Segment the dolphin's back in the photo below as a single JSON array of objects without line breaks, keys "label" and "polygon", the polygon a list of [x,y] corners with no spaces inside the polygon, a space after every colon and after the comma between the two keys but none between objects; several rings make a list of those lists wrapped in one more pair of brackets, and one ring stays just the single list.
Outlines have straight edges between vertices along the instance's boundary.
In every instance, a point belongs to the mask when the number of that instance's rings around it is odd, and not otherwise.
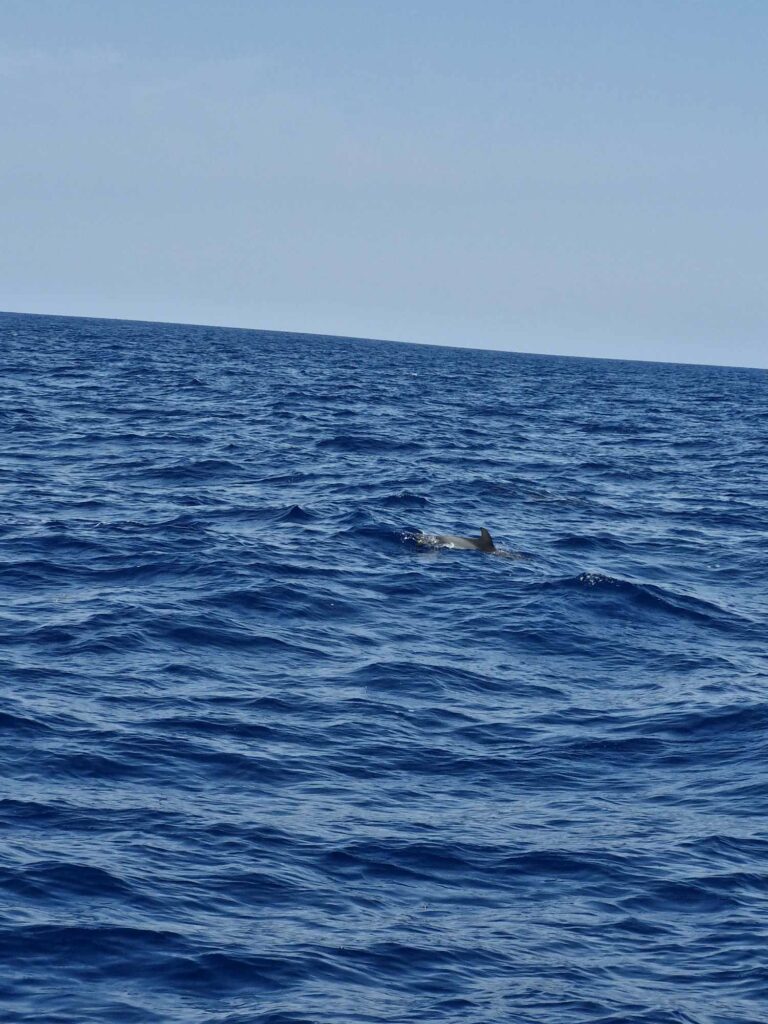
[{"label": "dolphin's back", "polygon": [[474,549],[489,552],[495,551],[495,545],[489,532],[486,528],[482,528],[480,532],[480,536],[476,538],[472,537],[468,538],[455,535],[438,535],[435,539],[437,544],[443,545],[447,545],[453,548],[466,549]]},{"label": "dolphin's back", "polygon": [[435,539],[437,544],[449,546],[453,548],[468,549],[476,549],[479,542],[471,538],[466,538],[455,535],[437,535]]}]

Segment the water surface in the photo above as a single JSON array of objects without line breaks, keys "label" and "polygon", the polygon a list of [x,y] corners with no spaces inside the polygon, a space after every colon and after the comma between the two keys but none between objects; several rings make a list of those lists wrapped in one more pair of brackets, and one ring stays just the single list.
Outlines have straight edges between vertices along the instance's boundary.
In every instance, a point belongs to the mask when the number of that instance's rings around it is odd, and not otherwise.
[{"label": "water surface", "polygon": [[[225,329],[7,314],[0,316],[2,471],[0,754],[0,1003],[8,1023],[365,1024],[420,1022],[546,1024],[764,1024],[768,1008],[767,623],[768,375],[764,371],[556,358]],[[419,547],[414,531],[475,533],[483,525],[518,559]]]}]

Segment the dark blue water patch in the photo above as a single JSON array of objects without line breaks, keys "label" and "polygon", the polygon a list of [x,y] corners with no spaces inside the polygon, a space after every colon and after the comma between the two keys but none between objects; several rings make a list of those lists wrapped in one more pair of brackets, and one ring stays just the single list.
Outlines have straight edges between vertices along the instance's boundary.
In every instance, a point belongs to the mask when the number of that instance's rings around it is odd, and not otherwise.
[{"label": "dark blue water patch", "polygon": [[332,437],[324,438],[317,442],[317,447],[321,449],[329,449],[340,452],[346,452],[356,454],[382,454],[413,453],[418,452],[421,446],[418,442],[409,440],[396,440],[388,437],[369,434],[340,434]]},{"label": "dark blue water patch", "polygon": [[[768,375],[760,371],[540,357],[278,333],[1,314],[0,318],[4,501],[0,521],[0,724],[3,791],[0,795],[0,1006],[9,1023],[367,1024],[420,1021],[567,1024],[763,1024],[767,999],[768,843],[765,481],[768,477]],[[504,557],[419,545],[420,532],[476,534],[485,525]]]}]

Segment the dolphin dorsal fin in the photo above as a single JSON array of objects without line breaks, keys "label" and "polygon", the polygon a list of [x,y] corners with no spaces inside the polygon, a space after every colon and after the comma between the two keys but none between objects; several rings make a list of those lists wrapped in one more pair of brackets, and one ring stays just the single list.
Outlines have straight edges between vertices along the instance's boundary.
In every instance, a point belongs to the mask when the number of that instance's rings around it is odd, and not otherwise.
[{"label": "dolphin dorsal fin", "polygon": [[484,550],[493,550],[495,547],[493,540],[489,532],[486,528],[480,528],[480,535],[481,545]]}]

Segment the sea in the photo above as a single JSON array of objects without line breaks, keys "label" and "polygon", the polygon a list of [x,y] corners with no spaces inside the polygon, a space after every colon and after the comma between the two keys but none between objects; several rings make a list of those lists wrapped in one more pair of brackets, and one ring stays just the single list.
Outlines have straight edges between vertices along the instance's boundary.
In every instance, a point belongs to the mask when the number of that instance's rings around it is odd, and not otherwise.
[{"label": "sea", "polygon": [[[0,318],[0,1021],[13,1024],[766,1024],[768,1005],[768,371],[751,369],[567,358],[266,331],[3,313]],[[459,549],[436,539],[439,534],[475,535],[489,529],[497,552]]]}]

